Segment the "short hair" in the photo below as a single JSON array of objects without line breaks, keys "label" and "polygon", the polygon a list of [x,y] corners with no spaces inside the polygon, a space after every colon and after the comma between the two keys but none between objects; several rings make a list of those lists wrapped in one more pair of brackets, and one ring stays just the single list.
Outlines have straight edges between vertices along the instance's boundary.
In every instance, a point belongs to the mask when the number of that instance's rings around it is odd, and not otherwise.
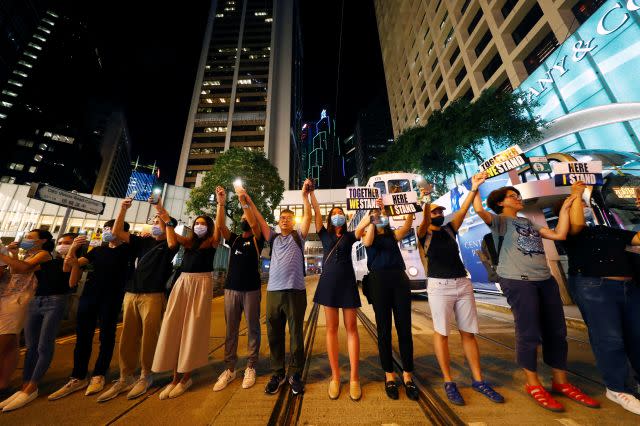
[{"label": "short hair", "polygon": [[70,233],[65,233],[59,236],[58,239],[59,240],[61,238],[65,238],[69,237],[73,239],[75,239],[78,235],[77,233],[69,232]]},{"label": "short hair", "polygon": [[[115,223],[115,219],[108,220],[110,221],[105,222],[103,227],[106,227],[113,228]],[[123,230],[126,232],[128,232],[130,228],[130,226],[128,222],[124,222]]]},{"label": "short hair", "polygon": [[487,198],[487,206],[497,214],[501,214],[504,208],[497,203],[503,202],[506,197],[508,192],[512,191],[519,195],[521,195],[518,189],[512,186],[506,186],[493,191],[492,191]]},{"label": "short hair", "polygon": [[280,212],[280,217],[283,214],[291,214],[289,215],[295,216],[295,212],[289,209],[285,209]]}]

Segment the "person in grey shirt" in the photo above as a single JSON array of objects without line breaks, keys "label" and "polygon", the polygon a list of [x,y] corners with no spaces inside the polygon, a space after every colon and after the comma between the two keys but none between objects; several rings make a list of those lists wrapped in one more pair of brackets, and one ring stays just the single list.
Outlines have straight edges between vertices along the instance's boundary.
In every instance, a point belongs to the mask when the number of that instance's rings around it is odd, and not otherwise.
[{"label": "person in grey shirt", "polygon": [[302,193],[304,212],[299,231],[294,228],[295,214],[290,210],[281,211],[278,224],[281,232],[277,233],[269,227],[263,217],[250,200],[250,207],[258,220],[263,237],[271,243],[271,259],[266,300],[266,313],[267,333],[270,350],[270,358],[273,374],[265,389],[266,393],[275,394],[286,380],[285,371],[285,326],[289,325],[291,359],[289,367],[289,383],[293,394],[303,393],[304,386],[301,380],[301,374],[304,362],[304,350],[303,327],[307,301],[304,278],[304,241],[308,233],[311,221],[311,206],[308,195],[313,191],[313,182],[307,179],[303,184]]},{"label": "person in grey shirt", "polygon": [[[568,348],[566,338],[566,326],[564,312],[557,282],[550,273],[541,239],[565,240],[569,229],[569,209],[576,198],[573,194],[565,200],[561,208],[556,229],[534,224],[528,219],[517,215],[525,208],[520,193],[515,187],[508,186],[490,192],[486,203],[497,215],[487,212],[482,205],[481,197],[476,193],[474,200],[474,209],[487,225],[491,227],[493,238],[499,253],[498,272],[500,285],[514,316],[516,335],[517,364],[524,369],[526,380],[525,390],[541,407],[553,411],[564,411],[563,405],[554,399],[544,388],[537,373],[537,347],[542,342],[544,362],[552,368],[552,390],[586,406],[594,408],[599,406],[598,402],[590,398],[575,386],[569,383],[566,372]],[[486,180],[486,174],[482,173],[481,180]]]}]

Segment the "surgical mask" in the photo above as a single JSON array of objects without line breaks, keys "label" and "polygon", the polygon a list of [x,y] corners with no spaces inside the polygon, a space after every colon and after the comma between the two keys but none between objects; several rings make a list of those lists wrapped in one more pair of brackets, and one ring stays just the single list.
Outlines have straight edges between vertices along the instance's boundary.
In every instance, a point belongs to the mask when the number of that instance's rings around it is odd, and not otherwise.
[{"label": "surgical mask", "polygon": [[69,251],[70,247],[70,245],[68,244],[60,244],[56,246],[56,252],[62,256],[66,256]]},{"label": "surgical mask", "polygon": [[389,222],[389,220],[387,216],[380,216],[380,223],[376,223],[378,224],[374,225],[378,228],[383,228],[387,226]]},{"label": "surgical mask", "polygon": [[251,227],[247,220],[242,220],[240,224],[240,227],[243,232],[247,232],[251,230]]},{"label": "surgical mask", "polygon": [[115,240],[115,237],[111,231],[104,231],[102,234],[102,241],[106,243],[109,243]]},{"label": "surgical mask", "polygon": [[443,224],[445,219],[444,216],[440,216],[431,219],[431,223],[432,225],[440,227]]},{"label": "surgical mask", "polygon": [[206,225],[196,224],[193,229],[194,233],[199,237],[201,238],[206,235],[208,229]]},{"label": "surgical mask", "polygon": [[153,225],[151,231],[151,235],[155,237],[156,237],[160,236],[164,234],[164,232],[161,227],[162,226],[157,225]]},{"label": "surgical mask", "polygon": [[331,217],[331,221],[333,225],[333,226],[338,227],[342,226],[346,223],[346,219],[344,215],[340,214],[336,214]]},{"label": "surgical mask", "polygon": [[37,240],[29,239],[23,239],[20,243],[19,247],[23,249],[23,250],[27,250],[27,251],[35,247]]}]

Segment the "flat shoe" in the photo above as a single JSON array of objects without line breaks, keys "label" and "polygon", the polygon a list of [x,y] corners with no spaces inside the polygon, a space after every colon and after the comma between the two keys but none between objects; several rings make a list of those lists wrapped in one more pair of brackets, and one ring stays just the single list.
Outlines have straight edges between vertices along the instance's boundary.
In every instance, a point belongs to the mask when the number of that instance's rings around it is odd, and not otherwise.
[{"label": "flat shoe", "polygon": [[186,382],[179,382],[169,394],[169,398],[174,398],[178,397],[184,393],[191,387],[193,383],[191,379],[190,379]]},{"label": "flat shoe", "polygon": [[329,385],[328,391],[329,397],[331,400],[335,400],[339,398],[341,387],[340,381],[332,380],[330,380]]},{"label": "flat shoe", "polygon": [[385,391],[388,397],[391,399],[395,400],[399,399],[399,395],[397,383],[394,381],[387,381],[389,382],[385,382]]},{"label": "flat shoe", "polygon": [[176,384],[171,383],[165,387],[160,393],[159,395],[159,399],[162,400],[168,399],[171,392],[176,386]]},{"label": "flat shoe", "polygon": [[1,402],[0,403],[0,409],[2,409],[6,406],[10,404],[16,397],[18,397],[21,392],[22,391],[18,391],[16,392]]},{"label": "flat shoe", "polygon": [[3,408],[2,412],[7,412],[18,409],[26,405],[34,400],[38,397],[38,390],[36,390],[30,394],[20,391],[18,396],[17,396],[8,404]]},{"label": "flat shoe", "polygon": [[417,401],[419,398],[419,392],[415,384],[411,381],[406,381],[408,382],[404,382],[405,391],[408,398],[412,400]]},{"label": "flat shoe", "polygon": [[358,401],[361,399],[362,393],[360,383],[359,381],[351,381],[350,384],[350,398],[354,401]]}]

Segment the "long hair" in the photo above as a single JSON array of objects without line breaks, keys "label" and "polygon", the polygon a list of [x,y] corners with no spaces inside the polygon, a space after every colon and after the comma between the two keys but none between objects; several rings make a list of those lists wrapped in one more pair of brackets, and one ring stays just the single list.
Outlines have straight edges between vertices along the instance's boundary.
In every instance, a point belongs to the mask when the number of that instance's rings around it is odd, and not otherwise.
[{"label": "long hair", "polygon": [[211,238],[214,232],[214,222],[212,218],[206,215],[201,215],[196,217],[192,225],[192,230],[195,229],[195,226],[198,219],[203,219],[206,223],[207,229],[207,233],[202,237],[198,237],[194,231],[191,238],[192,245],[191,249],[198,249],[203,242],[208,239]]},{"label": "long hair", "polygon": [[52,252],[55,247],[55,243],[52,235],[49,231],[40,229],[34,229],[29,232],[34,232],[38,234],[38,239],[44,239],[45,241],[42,246],[42,249],[48,252]]},{"label": "long hair", "polygon": [[[390,220],[389,220],[382,230],[384,231],[383,235],[387,236],[389,235],[393,235],[393,231],[390,226]],[[369,214],[373,214],[375,212],[381,213],[380,209],[377,208],[370,210]],[[377,226],[375,226],[375,230],[374,239],[378,237]]]},{"label": "long hair", "polygon": [[[343,214],[341,215],[345,215],[345,219],[346,219],[346,215],[344,214],[344,210],[340,207],[333,207],[329,212],[328,216],[327,217],[327,223],[326,228],[328,233],[331,234],[337,233],[337,229],[336,228],[332,223],[331,219],[333,215],[333,211],[337,209]],[[347,225],[345,220],[345,224],[344,224],[338,229],[341,229],[341,235],[344,235],[347,231]]]}]

